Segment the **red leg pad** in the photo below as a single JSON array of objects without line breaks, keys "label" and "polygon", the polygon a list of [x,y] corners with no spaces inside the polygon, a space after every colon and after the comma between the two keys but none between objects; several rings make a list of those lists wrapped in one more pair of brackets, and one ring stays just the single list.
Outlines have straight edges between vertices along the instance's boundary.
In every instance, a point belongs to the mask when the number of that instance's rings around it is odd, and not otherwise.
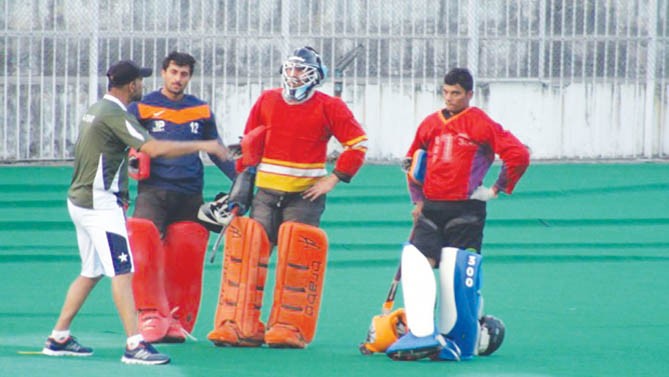
[{"label": "red leg pad", "polygon": [[165,336],[169,327],[169,305],[165,291],[164,278],[165,253],[160,238],[160,234],[151,220],[136,218],[128,218],[127,225],[129,240],[133,257],[134,272],[132,285],[136,308],[139,312],[138,325],[139,329],[146,341],[151,342],[158,342]]},{"label": "red leg pad", "polygon": [[217,345],[226,346],[258,346],[263,343],[264,335],[264,325],[260,320],[262,301],[270,251],[270,243],[262,225],[253,219],[242,217],[236,217],[227,229],[225,235],[224,257],[219,298],[214,324],[214,330],[208,334],[208,339]]},{"label": "red leg pad", "polygon": [[274,301],[265,338],[266,343],[272,347],[281,347],[302,348],[313,340],[319,313],[328,246],[327,236],[323,230],[313,226],[292,222],[286,222],[279,228],[278,243],[278,255]]},{"label": "red leg pad", "polygon": [[165,276],[165,284],[169,305],[173,315],[187,332],[191,333],[196,322],[201,301],[204,261],[209,235],[208,229],[196,222],[184,221],[170,224],[167,228],[163,245],[166,253]]},{"label": "red leg pad", "polygon": [[133,277],[133,291],[137,310],[158,310],[161,315],[165,316],[169,315],[169,306],[165,292],[164,277],[165,253],[160,238],[160,234],[152,221],[138,218],[128,218],[127,225],[129,240],[133,257],[133,263],[135,270]]}]

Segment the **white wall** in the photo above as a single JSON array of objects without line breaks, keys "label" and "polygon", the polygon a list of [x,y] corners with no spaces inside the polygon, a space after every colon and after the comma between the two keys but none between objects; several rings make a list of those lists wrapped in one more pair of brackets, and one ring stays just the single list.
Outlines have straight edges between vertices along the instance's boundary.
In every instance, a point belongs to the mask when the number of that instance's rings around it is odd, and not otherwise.
[{"label": "white wall", "polygon": [[[482,108],[493,118],[531,148],[533,159],[643,158],[644,154],[645,88],[634,84],[590,83],[574,83],[559,87],[539,83],[506,82],[502,83],[491,83],[475,89],[474,105]],[[442,107],[440,86],[424,87],[412,93],[397,86],[366,85],[345,90],[343,97],[369,135],[369,158],[375,160],[392,160],[401,158],[409,147],[417,127],[423,118]],[[216,111],[221,133],[227,143],[236,142],[242,133],[248,112],[261,89],[257,86],[221,94]],[[669,151],[669,115],[666,109],[668,95],[663,95],[655,106],[656,113],[651,146],[656,157],[665,157]],[[319,89],[332,94],[330,83]]]},{"label": "white wall", "polygon": [[[483,105],[491,115],[512,131],[532,148],[534,158],[623,158],[643,156],[646,147],[653,148],[653,153],[666,152],[666,140],[660,150],[660,142],[650,146],[644,146],[645,103],[645,88],[633,84],[589,83],[570,84],[560,88],[540,84],[514,83],[490,84],[490,95],[483,99]],[[656,117],[652,139],[657,141],[661,131],[666,134],[667,122]]]}]

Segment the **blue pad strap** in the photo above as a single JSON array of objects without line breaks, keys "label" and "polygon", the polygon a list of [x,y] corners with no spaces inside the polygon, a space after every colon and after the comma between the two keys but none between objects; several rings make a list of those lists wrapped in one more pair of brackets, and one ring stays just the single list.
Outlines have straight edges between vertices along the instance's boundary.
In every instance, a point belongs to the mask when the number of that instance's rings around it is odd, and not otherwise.
[{"label": "blue pad strap", "polygon": [[426,151],[422,149],[419,149],[415,151],[411,161],[411,164],[409,168],[407,173],[410,180],[419,185],[422,186],[424,181],[426,169],[427,159],[427,155]]}]

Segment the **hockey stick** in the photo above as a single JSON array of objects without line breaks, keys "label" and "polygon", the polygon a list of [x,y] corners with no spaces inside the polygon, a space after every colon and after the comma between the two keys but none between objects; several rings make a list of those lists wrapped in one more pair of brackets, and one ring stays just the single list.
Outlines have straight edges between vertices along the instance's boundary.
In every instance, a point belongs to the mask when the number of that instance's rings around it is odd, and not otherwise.
[{"label": "hockey stick", "polygon": [[209,262],[213,264],[215,260],[216,252],[219,247],[221,242],[227,226],[224,226],[219,233],[215,242],[210,252]]},{"label": "hockey stick", "polygon": [[[382,315],[387,315],[392,311],[396,294],[399,284],[401,280],[401,257],[395,274],[392,281],[385,301],[382,307]],[[413,226],[408,239],[410,241],[413,237]]]},{"label": "hockey stick", "polygon": [[237,215],[240,207],[236,206],[232,210],[232,215],[229,222],[221,225],[222,227],[216,240],[210,252],[210,257],[209,259],[210,263],[214,263],[215,258],[217,250],[221,243],[226,230],[231,223]]},{"label": "hockey stick", "polygon": [[386,315],[390,313],[393,307],[396,294],[401,278],[401,262],[397,268],[396,272],[391,283],[386,299],[382,306],[382,315]]},{"label": "hockey stick", "polygon": [[376,327],[375,323],[380,322],[390,314],[394,305],[394,302],[398,287],[401,280],[401,261],[395,273],[390,285],[386,299],[382,306],[382,313],[373,317],[370,327],[367,333],[366,339],[364,342],[360,343],[358,348],[362,355],[370,355],[376,352],[381,352],[387,345],[381,347],[377,344],[376,331]]},{"label": "hockey stick", "polygon": [[[392,280],[385,300],[382,306],[381,314],[374,316],[372,319],[370,327],[367,333],[366,341],[360,344],[358,350],[364,355],[370,355],[376,352],[382,352],[389,345],[376,343],[375,328],[375,323],[382,321],[382,318],[389,316],[393,308],[397,290],[401,281],[401,257]],[[413,227],[408,239],[411,240],[413,235]]]},{"label": "hockey stick", "polygon": [[256,170],[255,166],[249,166],[236,177],[232,184],[228,198],[228,208],[232,208],[229,220],[226,224],[221,224],[222,228],[210,253],[210,263],[214,262],[216,250],[217,250],[223,238],[223,236],[227,228],[236,216],[245,214],[250,207],[252,200],[254,189],[254,185]]}]

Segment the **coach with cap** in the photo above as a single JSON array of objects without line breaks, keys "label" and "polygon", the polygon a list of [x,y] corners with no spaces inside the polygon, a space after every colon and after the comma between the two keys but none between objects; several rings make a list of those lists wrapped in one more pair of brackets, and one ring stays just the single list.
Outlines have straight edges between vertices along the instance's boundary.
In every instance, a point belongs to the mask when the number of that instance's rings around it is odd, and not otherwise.
[{"label": "coach with cap", "polygon": [[157,140],[153,139],[134,117],[126,112],[126,107],[130,102],[142,98],[143,78],[151,75],[153,69],[140,67],[134,61],[124,60],[113,64],[106,73],[109,80],[108,91],[103,98],[89,108],[81,120],[78,139],[75,145],[74,170],[68,194],[68,210],[76,229],[81,265],[81,272],[70,285],[59,317],[43,349],[44,354],[52,356],[89,356],[93,354],[93,349],[80,344],[70,333],[70,325],[88,296],[103,275],[111,278],[112,295],[127,337],[125,350],[121,360],[129,364],[166,364],[171,360],[168,356],[160,353],[149,343],[145,342],[137,328],[137,315],[132,290],[132,274],[134,270],[131,251],[126,230],[125,209],[128,203],[127,152],[132,147],[151,156],[175,157],[200,151],[215,155],[224,160],[227,156],[227,150],[214,140],[182,142]]}]

